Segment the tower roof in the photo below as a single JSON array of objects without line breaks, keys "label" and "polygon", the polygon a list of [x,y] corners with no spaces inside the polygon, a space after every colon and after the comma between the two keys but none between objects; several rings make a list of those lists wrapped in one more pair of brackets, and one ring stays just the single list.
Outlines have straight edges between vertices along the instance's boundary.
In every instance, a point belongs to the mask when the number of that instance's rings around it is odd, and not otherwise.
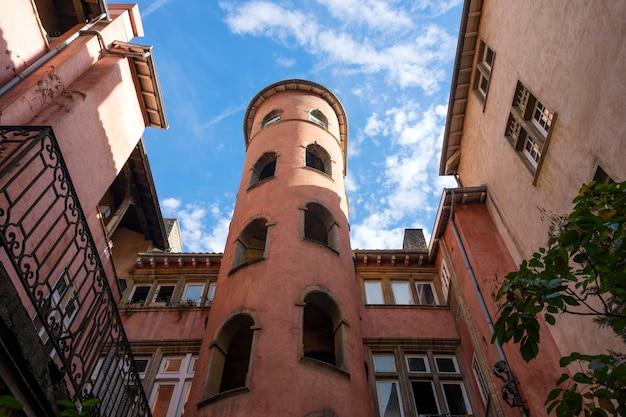
[{"label": "tower roof", "polygon": [[246,149],[248,148],[251,133],[255,116],[257,111],[263,102],[273,95],[286,91],[301,91],[316,95],[323,99],[332,107],[336,114],[339,124],[339,129],[340,135],[339,139],[344,161],[344,167],[347,167],[347,143],[348,139],[347,134],[348,130],[347,117],[344,109],[338,98],[327,88],[317,83],[305,80],[297,79],[290,79],[277,82],[266,87],[254,96],[247,109],[244,118],[243,126]]}]

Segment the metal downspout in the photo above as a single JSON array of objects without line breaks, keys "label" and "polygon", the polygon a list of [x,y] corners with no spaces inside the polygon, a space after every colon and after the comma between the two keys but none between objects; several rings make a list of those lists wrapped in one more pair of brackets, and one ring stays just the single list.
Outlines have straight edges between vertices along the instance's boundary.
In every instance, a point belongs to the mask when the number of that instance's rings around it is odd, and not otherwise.
[{"label": "metal downspout", "polygon": [[108,16],[106,13],[102,13],[97,17],[83,26],[80,30],[74,33],[58,45],[25,69],[25,70],[12,79],[6,84],[0,88],[0,97],[20,82],[42,66],[72,42],[80,36],[81,31],[88,30],[93,26]]},{"label": "metal downspout", "polygon": [[[471,264],[457,228],[454,218],[455,210],[455,201],[456,199],[454,190],[451,190],[452,197],[450,215],[450,223],[458,245],[466,268],[470,277],[471,282],[476,294],[482,311],[492,336],[494,332],[494,326],[485,302],[485,299],[479,286]],[[515,387],[515,394],[520,403],[518,406],[523,417],[528,417],[528,411],[521,401],[515,378],[510,368],[505,354],[498,340],[493,342],[496,347],[500,361],[506,365],[501,371],[506,373],[508,377],[507,381],[511,381]],[[498,377],[495,367],[494,372]],[[501,376],[499,378],[504,380]]]}]

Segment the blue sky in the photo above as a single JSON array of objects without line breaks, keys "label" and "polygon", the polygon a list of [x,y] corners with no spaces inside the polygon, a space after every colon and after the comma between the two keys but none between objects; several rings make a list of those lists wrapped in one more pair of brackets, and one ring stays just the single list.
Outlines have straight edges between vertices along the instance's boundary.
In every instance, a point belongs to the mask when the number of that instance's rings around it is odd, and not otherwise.
[{"label": "blue sky", "polygon": [[149,128],[144,136],[163,215],[180,219],[185,252],[223,252],[245,155],[242,129],[244,112],[253,96],[267,85],[284,79],[301,78],[320,83],[335,92],[347,111],[349,127],[348,173],[346,179],[350,208],[352,248],[383,249],[401,248],[404,228],[422,228],[429,239],[443,187],[453,187],[453,178],[437,177],[439,157],[462,4],[462,0],[282,0],[270,1],[138,0],[146,36],[133,40],[138,43],[152,45],[170,127],[166,132]]}]

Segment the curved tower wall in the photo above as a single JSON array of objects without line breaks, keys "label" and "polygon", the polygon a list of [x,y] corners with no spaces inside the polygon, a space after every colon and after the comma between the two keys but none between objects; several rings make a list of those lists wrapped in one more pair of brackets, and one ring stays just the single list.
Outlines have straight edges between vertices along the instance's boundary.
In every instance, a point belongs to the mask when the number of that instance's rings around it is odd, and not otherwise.
[{"label": "curved tower wall", "polygon": [[[187,409],[190,415],[213,416],[306,416],[329,409],[339,416],[368,416],[373,414],[365,370],[358,307],[357,287],[349,237],[348,206],[344,185],[346,135],[347,127],[343,109],[332,93],[317,84],[297,80],[278,83],[263,90],[253,100],[246,114],[245,131],[247,151],[243,172],[218,281],[218,289],[213,303],[196,369],[196,376]],[[227,369],[223,357],[233,352],[226,352],[229,339],[223,335],[232,333],[224,323],[241,313],[254,321],[249,366],[244,387],[217,393],[216,382],[221,368]],[[309,357],[303,340],[304,312],[308,303],[308,320],[319,318],[317,306],[323,308],[332,322],[333,334],[326,335],[335,353],[335,363]],[[327,208],[334,220],[327,245],[304,237],[305,208],[310,202]],[[241,252],[242,231],[256,219],[262,219],[267,234],[263,258],[239,265],[235,260]],[[312,144],[320,146],[330,155],[332,175],[327,175],[314,168],[306,167],[306,147]],[[267,151],[277,154],[274,175],[250,187],[250,180],[257,162]],[[308,120],[310,110],[319,110],[328,120],[328,129]],[[280,120],[262,128],[262,120],[273,111],[280,111]]]}]

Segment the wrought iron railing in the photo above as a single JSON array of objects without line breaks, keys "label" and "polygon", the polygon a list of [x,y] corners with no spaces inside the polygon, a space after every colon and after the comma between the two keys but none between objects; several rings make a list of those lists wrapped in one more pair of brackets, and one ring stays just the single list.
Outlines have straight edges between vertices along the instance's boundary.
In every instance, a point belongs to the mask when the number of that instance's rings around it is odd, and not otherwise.
[{"label": "wrought iron railing", "polygon": [[109,416],[150,416],[148,403],[140,381],[107,275],[96,246],[51,127],[0,127],[0,241],[11,266],[5,265],[16,287],[21,286],[27,298],[22,300],[47,351],[64,376],[71,396],[77,401],[95,397],[102,400],[93,414]]}]

